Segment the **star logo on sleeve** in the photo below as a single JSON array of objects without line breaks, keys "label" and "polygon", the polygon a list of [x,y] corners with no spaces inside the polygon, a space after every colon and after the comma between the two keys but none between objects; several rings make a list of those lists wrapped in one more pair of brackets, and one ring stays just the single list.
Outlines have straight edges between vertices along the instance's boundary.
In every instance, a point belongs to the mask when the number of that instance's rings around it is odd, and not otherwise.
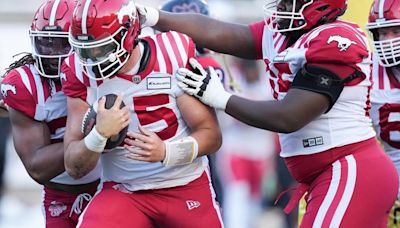
[{"label": "star logo on sleeve", "polygon": [[318,82],[319,86],[324,87],[330,87],[332,82],[331,78],[330,78],[326,76],[320,75],[319,80]]}]

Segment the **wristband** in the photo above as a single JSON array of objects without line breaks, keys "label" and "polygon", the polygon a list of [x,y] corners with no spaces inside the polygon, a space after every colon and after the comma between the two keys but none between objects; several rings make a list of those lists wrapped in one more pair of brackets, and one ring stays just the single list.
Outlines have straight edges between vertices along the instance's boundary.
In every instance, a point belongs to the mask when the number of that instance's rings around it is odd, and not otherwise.
[{"label": "wristband", "polygon": [[225,111],[226,109],[227,104],[229,100],[232,95],[232,94],[229,93],[225,91],[219,94],[218,95],[218,99],[215,99],[215,103],[214,107],[217,109],[219,109]]},{"label": "wristband", "polygon": [[165,145],[166,151],[165,158],[162,162],[164,166],[169,167],[188,164],[192,163],[195,158],[197,158],[198,152],[198,145],[197,140],[190,136],[182,138],[176,141],[166,142]]},{"label": "wristband", "polygon": [[151,27],[157,24],[159,20],[159,11],[155,8],[147,6],[144,6],[140,4],[136,4],[136,6],[139,12],[140,16],[141,29],[142,28],[147,27]]},{"label": "wristband", "polygon": [[105,146],[107,142],[107,138],[104,137],[96,130],[96,126],[94,126],[90,132],[84,139],[84,143],[88,150],[98,153],[102,153],[104,150]]}]

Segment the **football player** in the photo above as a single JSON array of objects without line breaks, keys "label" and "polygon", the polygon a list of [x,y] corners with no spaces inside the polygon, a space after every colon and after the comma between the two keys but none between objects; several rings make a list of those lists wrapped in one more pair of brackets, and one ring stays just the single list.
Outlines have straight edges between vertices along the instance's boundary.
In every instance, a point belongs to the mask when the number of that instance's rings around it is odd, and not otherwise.
[{"label": "football player", "polygon": [[[143,26],[153,26],[161,31],[174,30],[185,33],[192,37],[196,43],[216,51],[243,57],[264,60],[276,101],[255,101],[239,97],[226,92],[212,69],[204,70],[195,61],[191,61],[196,72],[185,69],[178,70],[179,85],[188,93],[197,97],[203,102],[253,126],[279,132],[281,153],[292,175],[300,184],[285,211],[294,208],[301,196],[306,192],[307,209],[301,227],[380,227],[387,222],[388,210],[396,199],[399,181],[395,167],[377,143],[369,115],[371,76],[371,61],[366,38],[362,31],[356,24],[339,20],[338,17],[344,13],[347,7],[346,0],[267,0],[264,7],[265,20],[248,25],[232,24],[193,14],[175,14],[167,13],[148,7],[138,8],[145,19]],[[371,203],[366,208],[365,204],[366,200]]]},{"label": "football player", "polygon": [[[373,58],[373,69],[372,73],[374,82],[372,87],[371,96],[371,115],[374,127],[385,151],[391,159],[400,174],[400,147],[399,120],[398,116],[400,111],[400,25],[400,1],[396,0],[390,1],[386,0],[375,0],[372,6],[369,17],[369,21],[366,27],[372,36],[374,49]],[[389,215],[388,227],[400,227],[400,191]]]},{"label": "football player", "polygon": [[[62,81],[64,91],[68,97],[68,118],[65,139],[65,162],[68,173],[77,178],[87,174],[100,159],[103,166],[103,188],[93,199],[80,218],[80,227],[223,227],[221,216],[210,181],[208,162],[206,156],[216,151],[221,146],[221,134],[213,109],[204,105],[196,99],[184,93],[178,86],[174,74],[177,69],[188,66],[189,59],[195,55],[195,45],[188,36],[175,32],[162,33],[138,39],[141,30],[134,0],[82,0],[74,12],[69,38],[74,50],[73,54],[65,60],[62,70],[66,76]],[[81,123],[90,105],[97,107],[96,126],[85,136],[81,131]],[[108,138],[119,133],[125,126],[130,126],[124,145],[108,150],[104,150]],[[104,109],[105,101],[103,97],[108,94],[120,94],[111,109]],[[120,108],[122,101],[126,107]]]},{"label": "football player", "polygon": [[13,139],[16,151],[31,178],[43,186],[43,210],[47,227],[51,228],[70,227],[76,227],[79,215],[97,189],[101,172],[100,165],[84,176],[76,180],[67,174],[64,167],[64,151],[63,138],[66,124],[67,110],[67,99],[61,89],[60,76],[61,62],[73,51],[68,41],[68,32],[72,17],[73,10],[76,4],[76,0],[50,0],[44,2],[37,10],[32,22],[29,33],[31,38],[32,52],[11,65],[1,85],[1,90],[5,102],[9,107],[9,117],[11,121]]}]

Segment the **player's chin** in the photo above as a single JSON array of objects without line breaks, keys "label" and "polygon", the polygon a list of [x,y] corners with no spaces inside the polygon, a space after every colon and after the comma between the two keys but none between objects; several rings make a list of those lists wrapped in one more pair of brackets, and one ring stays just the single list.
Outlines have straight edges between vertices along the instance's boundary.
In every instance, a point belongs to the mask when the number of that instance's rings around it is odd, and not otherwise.
[{"label": "player's chin", "polygon": [[288,19],[277,19],[276,21],[278,29],[281,30],[288,29],[290,24],[290,20]]}]

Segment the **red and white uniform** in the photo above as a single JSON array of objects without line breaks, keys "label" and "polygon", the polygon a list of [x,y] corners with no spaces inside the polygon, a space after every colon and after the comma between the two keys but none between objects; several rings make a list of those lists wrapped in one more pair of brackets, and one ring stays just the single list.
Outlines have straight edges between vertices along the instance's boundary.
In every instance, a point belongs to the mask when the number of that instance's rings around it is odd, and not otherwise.
[{"label": "red and white uniform", "polygon": [[[131,121],[129,125],[129,131],[137,132],[139,124],[154,132],[163,140],[173,140],[188,136],[190,131],[178,110],[176,98],[184,93],[177,85],[177,81],[173,74],[178,68],[187,66],[188,59],[194,55],[193,43],[188,37],[174,32],[152,36],[144,39],[150,44],[152,51],[148,67],[140,75],[140,83],[136,84],[131,75],[120,75],[97,83],[83,74],[76,55],[71,55],[65,62],[64,72],[67,80],[63,82],[63,87],[67,96],[81,98],[92,106],[101,96],[112,93],[116,94],[123,93],[125,105],[129,107],[131,112]],[[205,170],[207,162],[206,157],[196,158],[192,164],[171,168],[167,168],[160,163],[151,163],[133,160],[125,157],[128,152],[123,148],[117,148],[108,153],[102,154],[101,159],[103,167],[105,181],[114,181],[122,184],[131,191],[172,187],[186,184],[200,176]],[[159,46],[169,44],[162,39],[174,41],[175,46],[161,47]]]},{"label": "red and white uniform", "polygon": [[[9,72],[2,82],[1,90],[5,103],[10,107],[22,113],[36,121],[43,122],[47,124],[50,130],[52,143],[62,142],[65,129],[67,114],[67,110],[66,97],[61,89],[61,85],[55,83],[51,80],[41,77],[33,65],[25,65]],[[45,187],[44,190],[44,204],[46,211],[46,215],[50,214],[50,217],[58,217],[63,216],[68,217],[73,203],[77,195],[51,190]],[[99,179],[101,174],[101,166],[97,165],[95,169],[85,176],[79,179],[74,179],[65,172],[53,178],[50,182],[68,185],[77,185],[91,183]],[[67,207],[59,213],[56,213],[51,216],[51,205],[52,201]],[[51,218],[47,218],[46,222]],[[52,199],[50,203],[49,199]],[[46,204],[47,200],[49,204]]]},{"label": "red and white uniform", "polygon": [[[339,98],[328,113],[323,114],[299,130],[293,133],[279,135],[282,150],[281,155],[285,160],[290,172],[301,185],[289,205],[289,209],[295,206],[296,201],[304,192],[308,192],[306,197],[307,203],[307,209],[301,227],[377,227],[385,224],[387,214],[397,195],[398,180],[396,171],[388,158],[376,144],[373,130],[369,116],[371,77],[371,58],[365,35],[357,25],[339,20],[334,22],[319,26],[300,37],[292,46],[288,47],[288,38],[279,33],[272,32],[265,27],[264,22],[256,23],[250,26],[255,41],[258,58],[263,58],[267,66],[267,71],[274,94],[274,98],[279,100],[284,98],[297,72],[307,64],[328,69],[342,78],[346,78],[356,71],[361,72],[363,76],[346,83],[344,88]],[[375,203],[366,208],[364,204],[366,198]],[[371,168],[376,172],[371,175]]]},{"label": "red and white uniform", "polygon": [[[367,113],[369,106],[369,88],[371,84],[371,72],[369,55],[366,38],[362,31],[356,25],[340,21],[320,26],[299,38],[291,47],[287,48],[288,39],[279,33],[274,33],[263,27],[263,23],[255,24],[251,27],[258,45],[257,50],[262,50],[262,56],[267,66],[267,71],[274,94],[274,98],[280,100],[284,98],[297,72],[307,64],[324,67],[338,74],[343,78],[349,76],[355,69],[364,74],[364,79],[356,85],[350,85],[345,87],[341,95],[329,112],[322,115],[298,131],[288,134],[280,134],[281,156],[286,157],[317,153],[335,147],[345,145],[374,137],[375,133],[371,127],[371,121]],[[340,47],[344,42],[350,42],[348,46]],[[345,64],[348,68],[339,69]]]},{"label": "red and white uniform", "polygon": [[373,125],[382,144],[385,151],[396,166],[398,173],[400,173],[400,130],[399,126],[400,122],[400,71],[396,68],[387,68],[383,67],[379,64],[378,55],[373,55],[373,81],[374,81],[371,93],[371,117],[373,121]]},{"label": "red and white uniform", "polygon": [[[188,66],[188,60],[195,55],[195,47],[191,39],[185,35],[175,32],[169,32],[141,38],[150,45],[150,57],[147,67],[137,75],[118,75],[102,81],[95,81],[83,73],[77,56],[73,54],[66,60],[62,70],[66,76],[63,81],[63,89],[67,96],[84,100],[91,105],[95,104],[100,97],[107,94],[123,94],[123,101],[129,108],[131,112],[131,121],[129,125],[129,131],[137,132],[139,124],[148,129],[155,132],[163,141],[175,140],[188,136],[191,132],[182,117],[177,105],[176,99],[184,93],[178,86],[174,73],[179,68]],[[135,198],[135,192],[149,192],[149,197],[159,189],[169,188],[172,194],[182,194],[188,199],[194,196],[186,195],[193,191],[192,184],[201,180],[202,184],[206,179],[207,186],[203,184],[201,189],[206,188],[208,192],[207,203],[197,199],[196,202],[212,208],[212,215],[208,219],[221,225],[218,206],[214,200],[213,191],[209,179],[208,159],[204,156],[197,158],[190,164],[167,168],[161,162],[153,163],[132,160],[124,156],[129,152],[120,146],[101,155],[104,181],[112,184],[106,184],[106,189],[102,190],[100,194],[96,196],[83,216],[83,227],[90,226],[94,223],[102,224],[96,219],[90,220],[105,204],[96,199],[100,199],[112,197],[118,198],[121,193],[132,194],[132,203],[118,209],[122,213],[130,213],[138,209],[134,202]],[[136,227],[142,227],[136,221],[140,217],[135,217],[131,222],[123,223],[123,227],[132,227],[132,221]],[[180,208],[170,206],[170,212],[183,214]],[[149,208],[153,206],[144,202]],[[182,189],[174,187],[186,186]],[[165,210],[160,205],[159,210]],[[188,192],[181,191],[186,188]],[[188,216],[198,215],[194,213]],[[178,192],[173,193],[174,189]],[[140,210],[148,210],[144,208]]]}]

